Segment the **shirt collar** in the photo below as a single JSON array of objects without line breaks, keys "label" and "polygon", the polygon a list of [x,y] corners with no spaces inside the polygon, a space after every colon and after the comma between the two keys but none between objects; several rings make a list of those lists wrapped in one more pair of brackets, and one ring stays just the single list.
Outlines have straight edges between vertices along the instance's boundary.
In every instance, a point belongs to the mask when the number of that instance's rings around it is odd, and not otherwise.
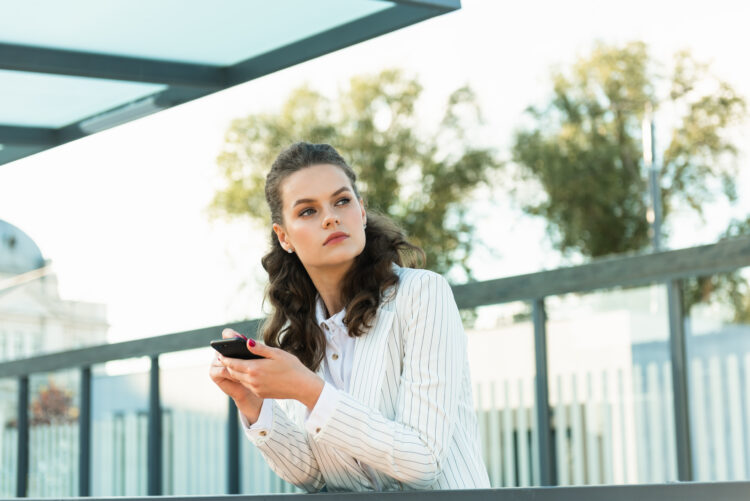
[{"label": "shirt collar", "polygon": [[345,316],[346,312],[345,308],[341,310],[327,319],[325,318],[326,312],[325,304],[319,294],[316,298],[316,320],[319,326],[325,323],[330,325],[334,324],[339,326],[344,327],[343,320]]}]

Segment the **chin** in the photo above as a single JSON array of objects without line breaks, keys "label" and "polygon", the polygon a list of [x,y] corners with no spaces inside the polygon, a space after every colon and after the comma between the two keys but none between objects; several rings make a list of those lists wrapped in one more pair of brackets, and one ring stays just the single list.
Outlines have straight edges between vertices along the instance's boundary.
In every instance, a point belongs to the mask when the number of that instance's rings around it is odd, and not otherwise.
[{"label": "chin", "polygon": [[362,248],[354,249],[341,247],[336,249],[323,259],[321,261],[321,266],[339,266],[344,264],[351,263],[364,251],[364,245]]}]

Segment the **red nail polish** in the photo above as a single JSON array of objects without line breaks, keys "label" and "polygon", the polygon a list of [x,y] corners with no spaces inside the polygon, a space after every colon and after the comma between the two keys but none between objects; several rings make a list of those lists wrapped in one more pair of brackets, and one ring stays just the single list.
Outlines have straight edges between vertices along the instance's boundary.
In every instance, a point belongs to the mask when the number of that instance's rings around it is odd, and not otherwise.
[{"label": "red nail polish", "polygon": [[245,340],[249,339],[244,335],[239,333],[236,333],[236,337],[240,338],[244,340]]},{"label": "red nail polish", "polygon": [[247,342],[249,346],[250,347],[254,347],[256,346],[256,342],[252,339],[248,339]]}]

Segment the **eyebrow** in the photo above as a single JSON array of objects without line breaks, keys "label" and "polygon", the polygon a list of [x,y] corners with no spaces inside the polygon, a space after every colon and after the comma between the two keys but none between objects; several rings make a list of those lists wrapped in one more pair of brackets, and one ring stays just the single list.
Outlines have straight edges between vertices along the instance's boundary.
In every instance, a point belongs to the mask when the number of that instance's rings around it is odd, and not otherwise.
[{"label": "eyebrow", "polygon": [[[293,207],[295,207],[298,205],[306,203],[314,203],[315,201],[314,199],[308,198],[298,199],[294,204]],[[345,191],[347,191],[351,192],[351,190],[347,187],[345,186],[340,188],[331,195],[330,198],[334,197],[339,194]]]}]

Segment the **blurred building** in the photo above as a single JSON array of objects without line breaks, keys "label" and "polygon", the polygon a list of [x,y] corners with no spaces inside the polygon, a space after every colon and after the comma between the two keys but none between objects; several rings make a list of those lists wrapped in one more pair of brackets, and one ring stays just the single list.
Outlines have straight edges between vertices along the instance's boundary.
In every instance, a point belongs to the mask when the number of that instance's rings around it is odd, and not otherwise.
[{"label": "blurred building", "polygon": [[[58,280],[52,269],[50,260],[45,260],[38,246],[25,232],[6,221],[0,220],[0,362],[31,357],[43,353],[63,351],[89,345],[105,344],[108,327],[105,304],[63,300],[58,292]],[[15,408],[5,409],[6,405],[15,401],[15,390],[7,386],[12,382],[6,381],[0,385],[0,423],[6,423],[3,414],[15,416]],[[60,385],[66,386],[63,381],[55,381]]]}]

